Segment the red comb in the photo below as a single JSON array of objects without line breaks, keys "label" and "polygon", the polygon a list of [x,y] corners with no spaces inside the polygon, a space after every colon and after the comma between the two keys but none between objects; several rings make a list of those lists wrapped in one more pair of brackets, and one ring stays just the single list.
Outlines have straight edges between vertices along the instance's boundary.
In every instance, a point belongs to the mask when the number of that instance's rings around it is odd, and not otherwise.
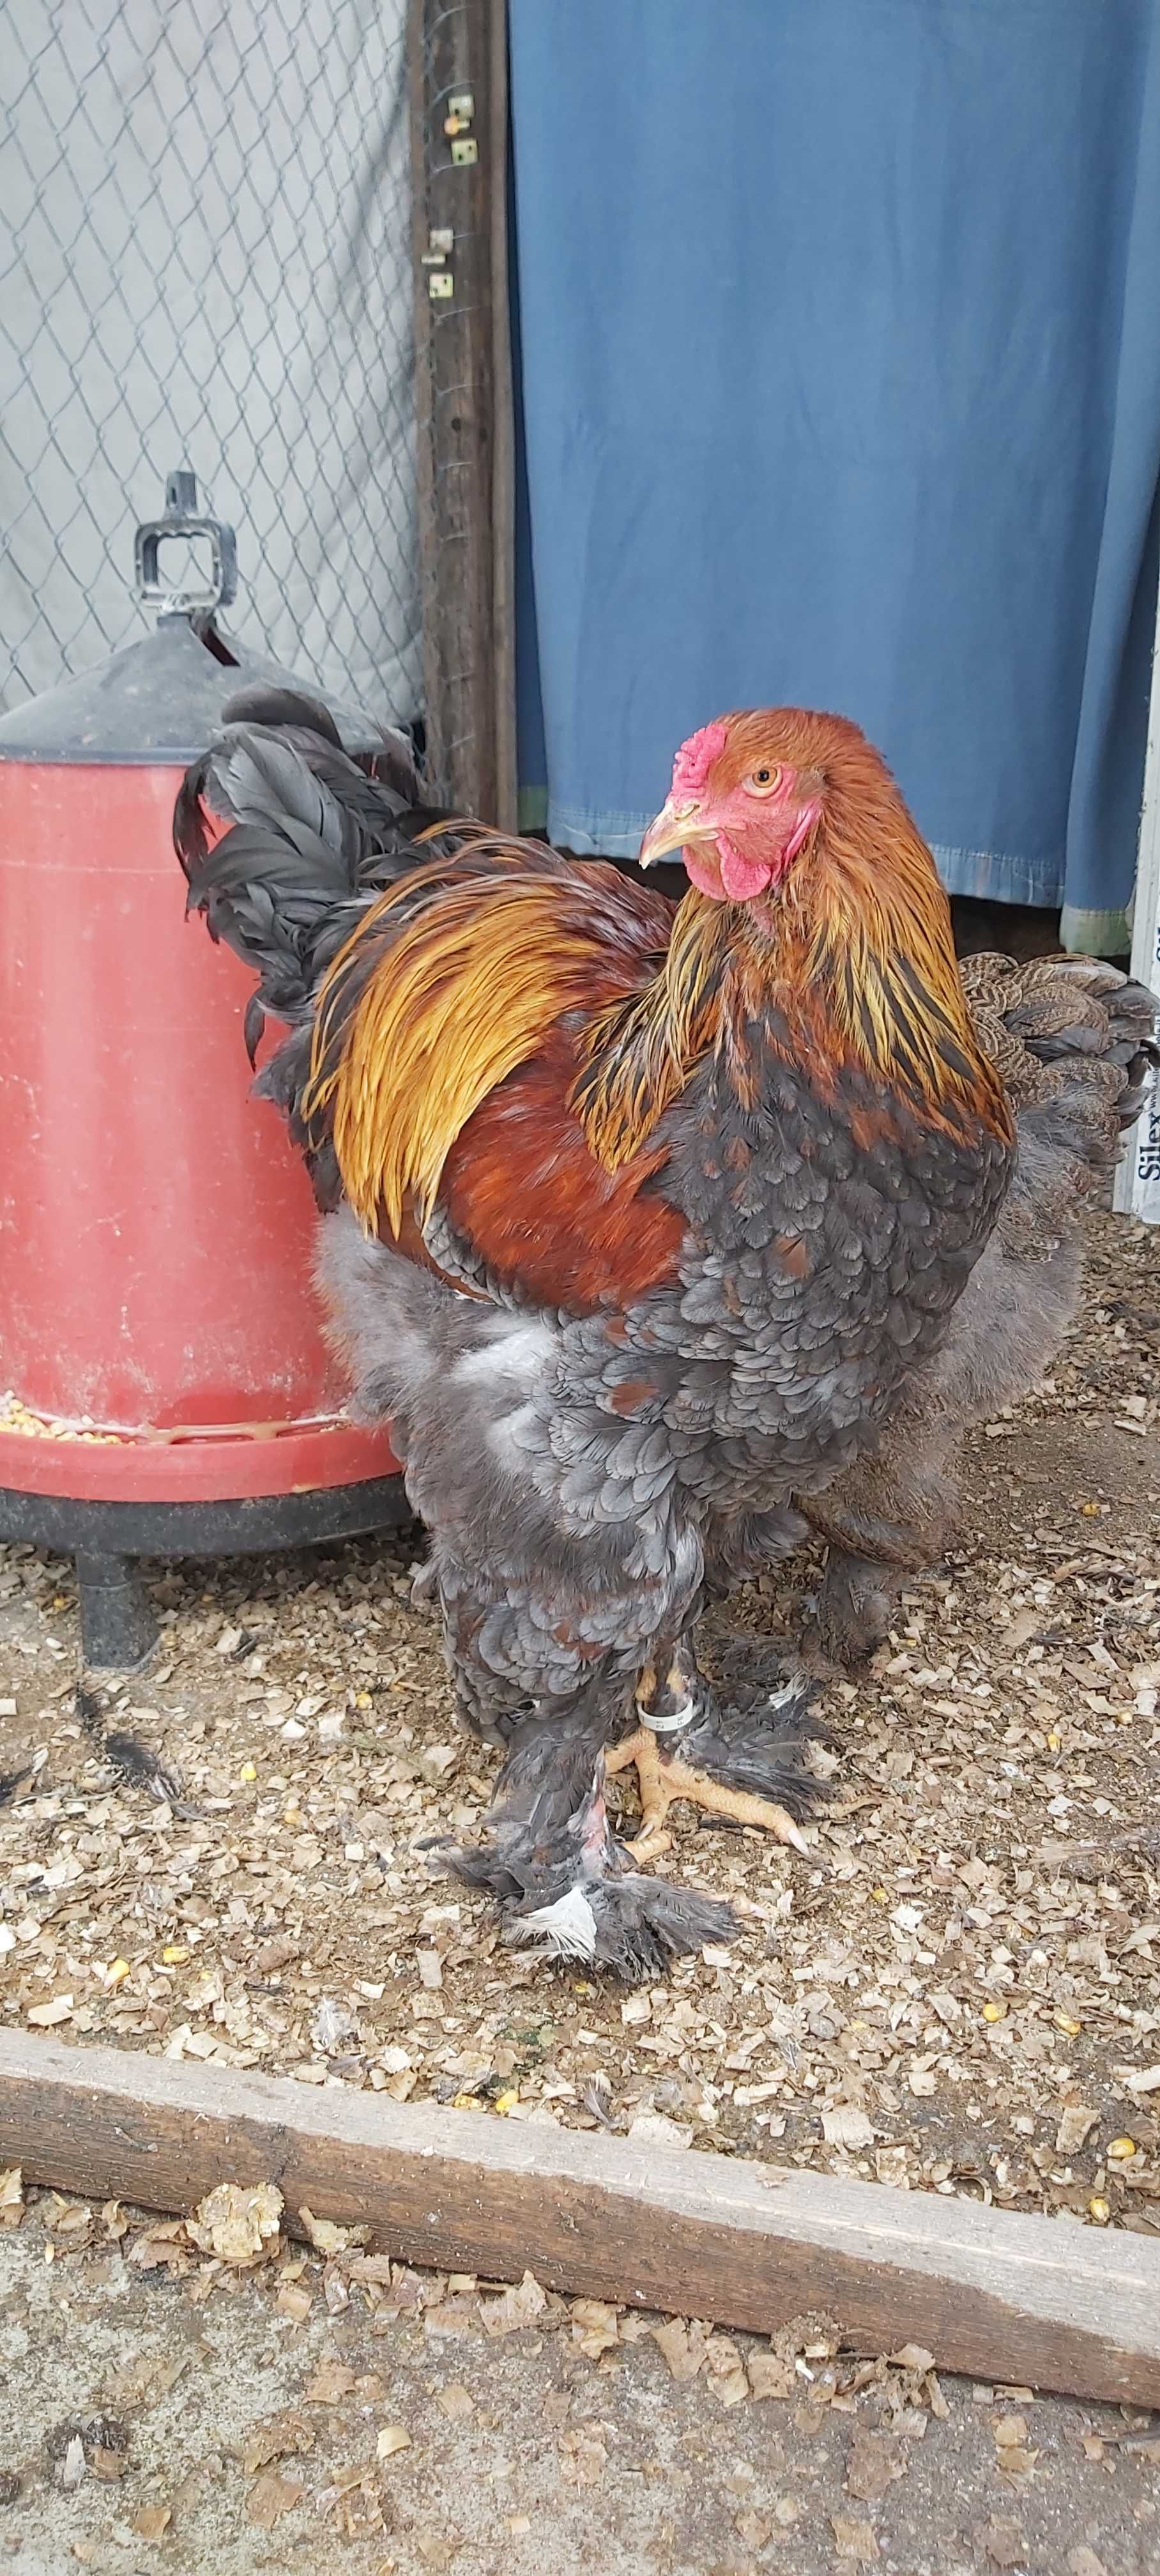
[{"label": "red comb", "polygon": [[726,747],[728,731],[722,722],[714,722],[693,733],[680,747],[673,762],[672,793],[676,796],[699,794],[706,786],[710,769]]}]

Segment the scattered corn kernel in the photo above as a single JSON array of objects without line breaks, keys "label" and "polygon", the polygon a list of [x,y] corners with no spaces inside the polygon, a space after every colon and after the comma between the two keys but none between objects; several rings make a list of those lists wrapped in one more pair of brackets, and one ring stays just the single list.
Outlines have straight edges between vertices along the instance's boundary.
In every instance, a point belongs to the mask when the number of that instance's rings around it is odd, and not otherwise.
[{"label": "scattered corn kernel", "polygon": [[130,1963],[123,1958],[118,1957],[111,1963],[106,1971],[105,1981],[106,1987],[117,1987],[130,1973]]},{"label": "scattered corn kernel", "polygon": [[1126,2162],[1137,2153],[1137,2142],[1129,2135],[1121,2135],[1110,2142],[1107,2153],[1109,2160],[1117,2162]]},{"label": "scattered corn kernel", "polygon": [[1106,2198],[1096,2194],[1088,2202],[1088,2213],[1095,2223],[1105,2225],[1109,2222],[1111,2215],[1110,2205]]},{"label": "scattered corn kernel", "polygon": [[371,1708],[372,1703],[371,1694],[363,1689],[355,1694],[355,1706],[361,1709]]},{"label": "scattered corn kernel", "polygon": [[889,1901],[887,1889],[880,1887],[871,1890],[872,1900],[879,1904],[885,1904]]},{"label": "scattered corn kernel", "polygon": [[125,1445],[122,1434],[97,1430],[87,1418],[75,1423],[53,1416],[42,1416],[33,1412],[10,1391],[0,1395],[0,1431],[46,1440],[82,1442],[92,1445]]},{"label": "scattered corn kernel", "polygon": [[1093,1502],[1086,1502],[1081,1506],[1082,1516],[1091,1518],[1100,1516],[1100,1504]]},{"label": "scattered corn kernel", "polygon": [[1046,1742],[1049,1749],[1054,1752],[1059,1751],[1061,1744],[1061,1738],[1058,1732],[1053,1731],[1047,1734]]},{"label": "scattered corn kernel", "polygon": [[1082,2028],[1081,2022],[1061,2009],[1056,2011],[1053,2017],[1055,2025],[1062,2032],[1071,2037],[1075,2037],[1080,2035]]},{"label": "scattered corn kernel", "polygon": [[1006,2018],[1007,2008],[1004,2003],[996,2001],[988,2001],[983,2008],[983,2018],[988,2022],[994,2024],[1000,2022]]},{"label": "scattered corn kernel", "polygon": [[452,2104],[453,2108],[464,2110],[472,2110],[480,2108],[477,2097],[467,2092],[460,2092],[453,2097]]},{"label": "scattered corn kernel", "polygon": [[519,2100],[518,2088],[510,2088],[501,2093],[495,2098],[493,2106],[496,2113],[505,2117],[515,2107]]},{"label": "scattered corn kernel", "polygon": [[252,1782],[257,1780],[257,1768],[253,1762],[246,1762],[242,1767],[239,1776],[242,1782]]},{"label": "scattered corn kernel", "polygon": [[188,1948],[178,1945],[169,1945],[162,1950],[162,1964],[170,1966],[186,1963],[190,1955]]}]

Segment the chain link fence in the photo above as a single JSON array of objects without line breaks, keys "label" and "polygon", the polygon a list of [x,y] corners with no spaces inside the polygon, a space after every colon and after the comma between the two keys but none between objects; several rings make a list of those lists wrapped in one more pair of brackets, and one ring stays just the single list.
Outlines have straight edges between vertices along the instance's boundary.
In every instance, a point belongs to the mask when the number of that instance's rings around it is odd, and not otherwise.
[{"label": "chain link fence", "polygon": [[413,416],[414,382],[405,0],[18,0],[4,12],[5,73],[0,125],[0,708],[93,665],[144,630],[132,592],[133,526],[161,509],[167,473],[184,464],[197,475],[202,506],[238,529],[239,590],[230,630],[334,694],[405,722],[420,712],[421,670]]}]

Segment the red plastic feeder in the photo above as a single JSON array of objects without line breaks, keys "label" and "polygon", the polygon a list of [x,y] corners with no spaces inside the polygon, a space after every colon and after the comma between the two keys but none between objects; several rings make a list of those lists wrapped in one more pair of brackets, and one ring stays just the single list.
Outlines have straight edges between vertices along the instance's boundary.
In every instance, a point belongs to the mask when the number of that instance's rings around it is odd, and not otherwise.
[{"label": "red plastic feeder", "polygon": [[[180,775],[220,721],[223,702],[247,679],[303,686],[216,632],[211,613],[235,594],[233,531],[197,515],[194,478],[171,476],[165,517],[137,531],[138,593],[161,607],[155,634],[0,720],[0,862],[4,885],[0,953],[0,1537],[62,1548],[76,1556],[86,1660],[124,1667],[140,1661],[153,1643],[153,1622],[133,1565],[136,1557],[231,1553],[332,1539],[399,1521],[405,1509],[397,1466],[386,1439],[350,1424],[311,1287],[314,1208],[306,1175],[274,1109],[252,1101],[241,1025],[252,982],[238,962],[186,925],[171,835]],[[167,535],[210,539],[214,580],[204,596],[166,594],[158,578],[158,545]],[[336,714],[348,750],[370,749],[364,719]]]}]

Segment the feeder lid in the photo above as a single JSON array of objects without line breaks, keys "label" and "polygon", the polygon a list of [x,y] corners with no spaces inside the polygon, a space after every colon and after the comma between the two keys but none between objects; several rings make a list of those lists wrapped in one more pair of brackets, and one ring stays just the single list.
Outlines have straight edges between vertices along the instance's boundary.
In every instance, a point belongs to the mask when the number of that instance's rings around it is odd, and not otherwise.
[{"label": "feeder lid", "polygon": [[[236,591],[236,547],[233,529],[198,513],[195,476],[184,470],[169,476],[163,517],[138,527],[135,539],[136,590],[140,601],[159,610],[155,632],[113,654],[106,662],[24,703],[0,720],[0,761],[183,767],[198,756],[221,723],[223,706],[241,687],[261,683],[318,697],[318,681],[300,678],[226,634],[215,624],[215,610],[232,602]],[[173,590],[160,580],[158,562],[160,542],[169,537],[208,537],[212,554],[211,576],[201,590]],[[326,697],[346,750],[355,753],[381,748],[382,731],[363,710],[338,704]]]}]

